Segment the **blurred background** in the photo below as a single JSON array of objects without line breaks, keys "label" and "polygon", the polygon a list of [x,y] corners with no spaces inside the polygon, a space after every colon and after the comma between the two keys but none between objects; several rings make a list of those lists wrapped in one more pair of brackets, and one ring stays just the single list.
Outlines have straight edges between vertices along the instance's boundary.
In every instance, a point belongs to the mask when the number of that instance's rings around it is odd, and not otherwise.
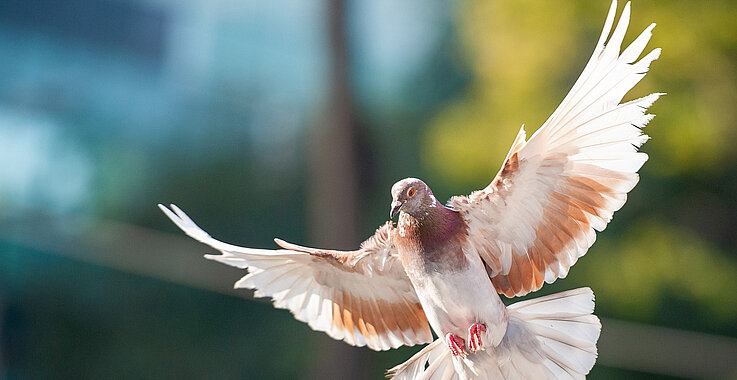
[{"label": "blurred background", "polygon": [[[423,178],[441,199],[484,187],[496,172],[520,125],[525,122],[529,135],[549,116],[578,76],[595,45],[609,6],[608,1],[426,1],[76,0],[0,0],[0,379],[82,378],[341,378],[374,379],[418,350],[414,347],[378,353],[336,342],[244,290],[233,291],[232,284],[246,273],[201,258],[212,250],[185,237],[156,207],[157,203],[177,203],[215,237],[235,244],[271,248],[274,235],[296,243],[353,248],[387,218],[390,185],[407,175]],[[737,27],[737,2],[634,1],[628,43],[653,20],[658,23],[650,48],[663,47],[663,55],[626,100],[660,90],[668,93],[650,111],[658,115],[645,130],[653,139],[642,148],[651,157],[627,203],[569,275],[533,296],[589,285],[597,295],[597,314],[604,320],[598,361],[589,378],[737,378],[737,170]]]}]

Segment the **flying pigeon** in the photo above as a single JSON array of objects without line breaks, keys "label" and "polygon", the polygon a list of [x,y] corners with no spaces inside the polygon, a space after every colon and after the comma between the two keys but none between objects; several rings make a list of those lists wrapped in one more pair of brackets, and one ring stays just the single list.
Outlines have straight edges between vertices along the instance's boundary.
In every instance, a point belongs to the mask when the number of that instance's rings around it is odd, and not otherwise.
[{"label": "flying pigeon", "polygon": [[[309,248],[274,239],[282,249],[274,250],[239,247],[213,239],[176,206],[158,206],[184,233],[222,253],[204,257],[249,271],[234,287],[255,289],[255,297],[272,297],[275,307],[289,309],[297,319],[346,343],[378,350],[430,343],[406,362],[389,370],[394,379],[529,378],[584,378],[596,361],[600,322],[593,314],[595,296],[587,287],[506,305],[499,296],[523,296],[563,277],[595,241],[595,231],[603,231],[615,211],[621,208],[639,179],[637,172],[649,156],[637,150],[649,138],[640,131],[654,116],[645,112],[661,94],[656,93],[621,104],[622,97],[645,76],[652,61],[658,58],[661,49],[655,49],[639,60],[655,24],[650,25],[623,52],[619,52],[629,21],[631,3],[627,3],[612,34],[616,0],[612,4],[593,55],[563,102],[528,141],[521,128],[499,172],[488,186],[467,196],[455,196],[443,206],[424,182],[414,178],[402,179],[392,186],[391,220],[399,213],[397,225],[387,222],[354,252]],[[439,338],[433,341],[432,329]]]}]

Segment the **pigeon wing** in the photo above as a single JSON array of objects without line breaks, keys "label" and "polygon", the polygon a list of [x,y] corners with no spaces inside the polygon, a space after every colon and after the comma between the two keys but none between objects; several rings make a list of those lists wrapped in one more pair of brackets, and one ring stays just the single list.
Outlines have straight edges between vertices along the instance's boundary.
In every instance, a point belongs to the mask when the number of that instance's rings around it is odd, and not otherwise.
[{"label": "pigeon wing", "polygon": [[469,226],[469,243],[480,255],[498,292],[510,297],[526,294],[567,275],[569,268],[585,253],[595,240],[595,231],[603,231],[614,212],[622,207],[629,192],[639,180],[637,172],[649,156],[637,150],[649,138],[640,131],[652,118],[646,111],[661,94],[657,93],[621,104],[622,97],[645,76],[651,62],[659,57],[660,49],[655,49],[637,61],[651,36],[653,23],[620,54],[620,47],[629,22],[630,4],[626,4],[614,32],[609,36],[617,7],[613,1],[600,38],[591,58],[573,87],[558,108],[527,142],[522,128],[498,174],[488,186],[467,196],[454,197],[449,202],[450,206],[462,213]]},{"label": "pigeon wing", "polygon": [[391,221],[385,224],[356,251],[323,250],[299,246],[275,239],[283,249],[275,250],[249,248],[232,245],[216,240],[200,228],[178,207],[171,205],[171,210],[159,204],[163,212],[189,236],[220,251],[220,255],[204,255],[209,259],[247,270],[248,274],[235,283],[235,287],[255,289],[255,297],[271,297],[276,307],[290,310],[298,320],[305,322],[314,330],[326,332],[329,336],[355,346],[366,346],[375,350],[381,350],[431,342],[432,338],[427,319],[414,290],[398,259],[396,250],[391,241]]}]

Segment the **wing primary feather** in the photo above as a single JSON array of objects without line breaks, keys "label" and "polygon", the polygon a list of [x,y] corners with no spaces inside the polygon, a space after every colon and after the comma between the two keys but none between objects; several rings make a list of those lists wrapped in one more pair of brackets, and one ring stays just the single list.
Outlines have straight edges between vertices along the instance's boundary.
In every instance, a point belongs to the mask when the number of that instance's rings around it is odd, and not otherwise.
[{"label": "wing primary feather", "polygon": [[[188,215],[174,204],[169,208],[159,204],[161,211],[189,236],[220,251],[219,255],[204,255],[209,259],[248,270],[248,274],[237,280],[234,286],[254,289],[255,297],[271,297],[276,308],[290,309],[295,318],[306,323],[315,330],[324,331],[333,338],[343,340],[352,345],[366,345],[375,350],[383,350],[404,344],[411,345],[428,342],[430,336],[428,323],[421,309],[417,309],[418,298],[410,281],[400,264],[396,264],[398,256],[390,238],[392,226],[391,221],[382,226],[355,251],[326,250],[300,246],[278,239],[274,240],[282,249],[275,250],[240,247],[218,241],[197,226]],[[370,329],[367,325],[375,326],[379,331],[370,337]],[[401,320],[400,313],[408,315],[410,319]],[[401,331],[400,323],[407,326],[407,331]],[[371,308],[380,306],[381,310],[372,312]]]}]

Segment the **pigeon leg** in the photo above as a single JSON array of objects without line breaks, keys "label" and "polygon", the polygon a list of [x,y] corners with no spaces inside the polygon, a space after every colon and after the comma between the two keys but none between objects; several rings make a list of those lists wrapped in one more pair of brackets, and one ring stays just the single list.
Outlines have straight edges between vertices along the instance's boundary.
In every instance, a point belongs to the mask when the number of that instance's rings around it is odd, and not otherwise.
[{"label": "pigeon leg", "polygon": [[482,333],[487,331],[486,325],[479,323],[475,323],[469,327],[468,332],[469,352],[473,353],[477,351],[484,350],[482,339]]},{"label": "pigeon leg", "polygon": [[445,337],[446,342],[450,350],[451,354],[455,357],[461,357],[465,358],[468,354],[465,348],[465,341],[461,338],[451,333],[447,333]]}]

